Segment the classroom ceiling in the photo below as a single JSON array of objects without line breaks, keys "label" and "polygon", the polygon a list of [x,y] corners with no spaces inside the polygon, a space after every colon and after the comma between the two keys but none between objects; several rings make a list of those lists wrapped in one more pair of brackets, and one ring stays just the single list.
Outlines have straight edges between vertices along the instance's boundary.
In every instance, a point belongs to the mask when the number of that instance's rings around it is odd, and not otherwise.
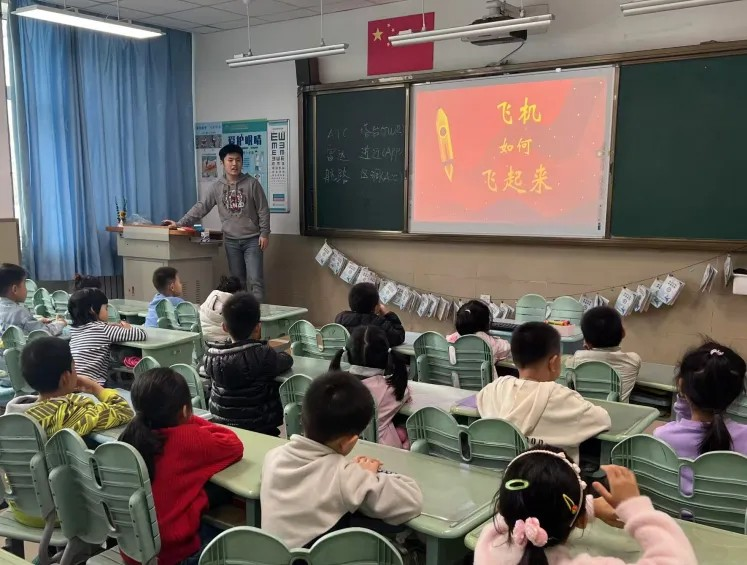
[{"label": "classroom ceiling", "polygon": [[[246,8],[242,0],[119,0],[120,17],[155,27],[165,27],[203,34],[235,29],[246,27]],[[251,0],[252,23],[257,25],[315,16],[320,14],[320,0]],[[70,7],[79,8],[83,11],[98,15],[117,17],[117,0],[44,0],[49,3]],[[325,0],[324,5],[325,13],[338,12],[396,2],[403,0]]]}]

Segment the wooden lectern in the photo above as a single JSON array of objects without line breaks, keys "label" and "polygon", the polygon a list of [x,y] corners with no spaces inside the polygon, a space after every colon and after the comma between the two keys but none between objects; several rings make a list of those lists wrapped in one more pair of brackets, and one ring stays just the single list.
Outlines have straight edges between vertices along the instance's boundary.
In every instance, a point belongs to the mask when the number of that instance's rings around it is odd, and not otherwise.
[{"label": "wooden lectern", "polygon": [[183,293],[184,300],[200,305],[214,288],[213,259],[217,257],[222,240],[222,232],[211,232],[211,242],[202,243],[199,238],[184,232],[159,226],[126,226],[122,227],[106,227],[107,231],[117,234],[117,252],[123,258],[125,298],[135,300],[150,301],[156,292],[152,283],[153,272],[160,267],[169,266],[177,269],[184,288]]}]

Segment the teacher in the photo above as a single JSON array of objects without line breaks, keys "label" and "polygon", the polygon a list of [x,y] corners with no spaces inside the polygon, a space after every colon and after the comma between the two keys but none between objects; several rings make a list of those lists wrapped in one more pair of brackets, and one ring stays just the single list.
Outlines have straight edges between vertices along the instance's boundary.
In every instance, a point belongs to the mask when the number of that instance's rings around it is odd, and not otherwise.
[{"label": "teacher", "polygon": [[174,226],[193,226],[217,206],[221,222],[228,264],[231,275],[238,277],[243,287],[247,289],[262,303],[264,298],[263,252],[269,246],[270,224],[270,211],[264,190],[260,183],[250,175],[242,173],[243,159],[243,150],[239,145],[229,144],[220,149],[219,156],[224,169],[224,176],[216,180],[194,206],[177,222],[170,220],[164,220],[163,225]]}]

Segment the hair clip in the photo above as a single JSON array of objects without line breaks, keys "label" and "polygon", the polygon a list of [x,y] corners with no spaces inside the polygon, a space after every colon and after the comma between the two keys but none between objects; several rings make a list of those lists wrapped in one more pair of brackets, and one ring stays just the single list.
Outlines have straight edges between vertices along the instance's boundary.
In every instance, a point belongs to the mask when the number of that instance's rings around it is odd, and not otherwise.
[{"label": "hair clip", "polygon": [[504,486],[507,490],[512,491],[520,491],[529,488],[530,484],[528,481],[520,479],[514,479],[505,483]]},{"label": "hair clip", "polygon": [[571,513],[575,515],[578,511],[578,505],[567,495],[562,493],[562,497],[568,508]]},{"label": "hair clip", "polygon": [[710,351],[710,355],[713,356],[723,356],[724,354],[724,352],[718,349],[713,349]]}]

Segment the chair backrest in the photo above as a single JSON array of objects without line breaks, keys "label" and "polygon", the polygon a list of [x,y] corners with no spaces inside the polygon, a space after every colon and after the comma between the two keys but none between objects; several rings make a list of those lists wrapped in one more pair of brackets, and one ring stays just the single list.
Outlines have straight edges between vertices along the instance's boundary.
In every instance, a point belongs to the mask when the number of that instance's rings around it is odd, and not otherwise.
[{"label": "chair backrest", "polygon": [[4,356],[8,376],[11,382],[11,385],[17,395],[26,394],[31,394],[35,392],[33,388],[28,384],[23,375],[21,367],[21,348],[15,348],[5,349]]},{"label": "chair backrest", "polygon": [[36,283],[30,279],[26,279],[25,284],[27,291],[27,297],[25,301],[25,305],[29,310],[34,311],[34,294],[38,288]]},{"label": "chair backrest", "polygon": [[309,321],[299,320],[290,327],[288,332],[290,338],[292,355],[322,359],[331,360],[339,350],[345,347],[349,338],[349,333],[346,328],[338,324],[328,324],[317,330]]},{"label": "chair backrest", "polygon": [[309,549],[289,549],[281,540],[262,530],[253,527],[241,526],[223,532],[210,542],[200,557],[199,565],[224,565],[229,562],[233,565],[286,565],[292,563],[304,563],[311,565],[403,565],[402,556],[392,543],[378,533],[363,528],[350,528],[328,534],[320,539]]},{"label": "chair backrest", "polygon": [[589,361],[572,368],[565,368],[566,384],[572,383],[574,389],[584,397],[598,400],[619,401],[621,390],[621,380],[614,368],[604,362],[596,361]]},{"label": "chair backrest", "polygon": [[747,395],[743,394],[734,401],[731,406],[727,409],[726,414],[733,420],[739,423],[747,424]]},{"label": "chair backrest", "polygon": [[109,323],[113,323],[115,324],[121,322],[121,316],[119,310],[112,303],[107,304],[108,320]]},{"label": "chair backrest", "polygon": [[542,296],[534,294],[528,294],[518,299],[516,309],[515,318],[517,322],[545,321],[547,314],[547,300]]},{"label": "chair backrest", "polygon": [[568,320],[574,325],[579,325],[583,316],[583,307],[579,301],[572,297],[564,296],[555,299],[552,303],[548,319],[552,321],[559,321]]},{"label": "chair backrest", "polygon": [[6,328],[2,335],[3,346],[6,348],[23,348],[27,342],[27,338],[21,329],[16,326],[11,325]]},{"label": "chair backrest", "polygon": [[175,313],[177,325],[177,329],[181,329],[187,331],[191,331],[196,323],[199,327],[200,321],[199,312],[195,305],[189,302],[181,302],[175,308]]},{"label": "chair backrest", "polygon": [[157,317],[157,323],[159,328],[168,329],[180,329],[176,316],[176,312],[174,307],[170,301],[164,298],[157,302],[155,306],[155,310]]},{"label": "chair backrest", "polygon": [[183,376],[187,383],[189,389],[193,407],[207,410],[207,407],[202,380],[198,373],[192,366],[185,364],[176,364],[171,366],[171,369]]},{"label": "chair backrest", "polygon": [[[50,469],[49,480],[63,534],[69,540],[79,540],[88,544],[102,544],[109,537],[116,537],[119,548],[135,561],[145,564],[155,562],[160,548],[160,538],[150,480],[144,461],[135,448],[125,443],[114,442],[101,445],[94,451],[89,450],[80,436],[67,428],[55,434],[48,442],[45,449],[47,461]],[[75,551],[78,544],[71,543],[66,547],[63,563],[70,559],[69,553]]]},{"label": "chair backrest", "polygon": [[134,368],[133,371],[135,379],[139,377],[149,370],[161,367],[158,361],[151,357],[147,356],[142,358]]},{"label": "chair backrest", "polygon": [[527,440],[513,424],[499,419],[483,419],[475,421],[469,426],[459,425],[452,415],[439,408],[433,407],[426,407],[417,411],[408,418],[406,425],[412,451],[486,468],[504,470],[513,459],[528,448]]},{"label": "chair backrest", "polygon": [[64,315],[68,310],[68,304],[70,296],[69,293],[63,290],[55,290],[51,295],[52,302],[55,310],[55,314],[60,315]]},{"label": "chair backrest", "polygon": [[20,520],[41,527],[45,521],[53,520],[54,506],[48,480],[48,470],[45,458],[44,447],[47,440],[46,434],[37,421],[23,414],[7,414],[0,417],[0,471],[3,477],[3,495]]},{"label": "chair backrest", "polygon": [[474,335],[460,336],[454,344],[448,343],[442,335],[434,332],[426,332],[416,340],[414,346],[419,380],[426,382],[470,390],[480,390],[489,384],[493,375],[493,361],[491,347],[482,339]]},{"label": "chair backrest", "polygon": [[38,329],[40,330],[34,330],[30,332],[26,338],[26,342],[28,343],[37,339],[46,337],[50,337],[50,334],[45,330]]},{"label": "chair backrest", "polygon": [[[747,533],[747,456],[733,452],[709,452],[694,460],[679,458],[669,445],[651,436],[637,435],[628,438],[613,448],[611,456],[613,464],[623,465],[635,473],[642,493],[650,497],[656,508],[678,518],[685,516],[694,522],[741,533]],[[692,493],[682,491],[682,476],[692,479]]]},{"label": "chair backrest", "polygon": [[38,288],[38,284],[37,286],[36,282],[29,278],[27,278],[25,282],[25,285],[28,293],[32,295]]}]

